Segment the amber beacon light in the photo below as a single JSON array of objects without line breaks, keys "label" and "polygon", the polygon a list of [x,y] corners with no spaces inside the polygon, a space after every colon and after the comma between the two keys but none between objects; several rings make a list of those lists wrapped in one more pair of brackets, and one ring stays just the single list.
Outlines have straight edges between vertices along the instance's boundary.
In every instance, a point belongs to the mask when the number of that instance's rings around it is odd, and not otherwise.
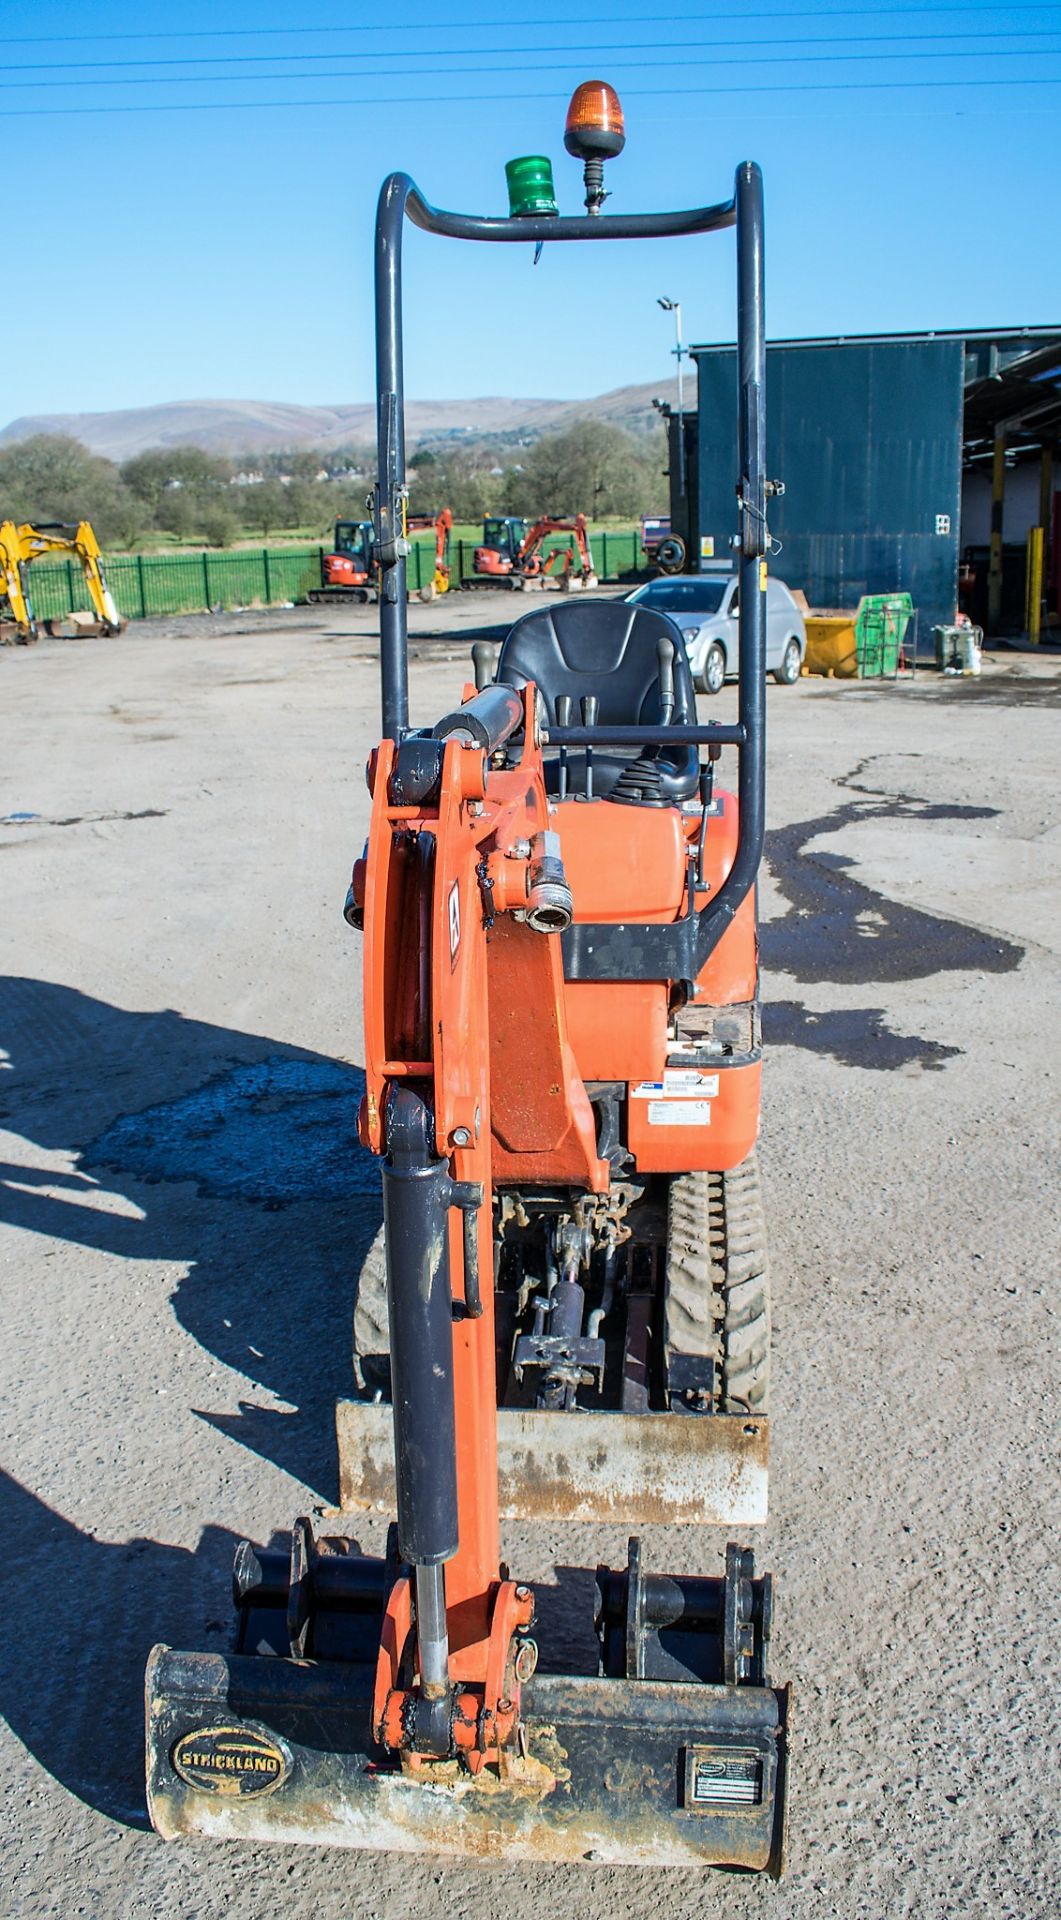
[{"label": "amber beacon light", "polygon": [[590,214],[598,214],[607,194],[603,184],[603,162],[621,153],[625,144],[625,130],[622,110],[617,94],[608,83],[598,80],[583,82],[575,91],[568,107],[564,139],[566,151],[584,162],[585,204]]}]

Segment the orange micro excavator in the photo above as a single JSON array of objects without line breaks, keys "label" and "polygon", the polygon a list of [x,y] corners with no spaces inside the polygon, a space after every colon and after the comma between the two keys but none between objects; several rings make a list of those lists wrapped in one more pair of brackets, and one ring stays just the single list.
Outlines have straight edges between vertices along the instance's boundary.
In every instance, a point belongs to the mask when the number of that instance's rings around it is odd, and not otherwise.
[{"label": "orange micro excavator", "polygon": [[[511,519],[487,520],[484,524],[484,544],[475,550],[472,584],[509,586],[518,589],[544,585],[554,566],[561,563],[555,582],[564,591],[574,586],[593,587],[598,584],[588,538],[586,518],[580,513],[572,517],[544,515],[527,530],[524,522]],[[542,549],[547,538],[560,532],[574,535],[574,545],[558,546],[543,555]]]},{"label": "orange micro excavator", "polygon": [[326,604],[338,602],[369,603],[377,599],[377,570],[373,546],[373,523],[339,519],[333,528],[333,543],[331,552],[322,552],[320,585],[308,591],[306,597],[309,604]]},{"label": "orange micro excavator", "polygon": [[[360,1133],[381,1164],[384,1229],[360,1276],[354,1332],[357,1394],[338,1409],[343,1516],[398,1512],[383,1558],[297,1520],[287,1548],[240,1545],[233,1577],[239,1632],[231,1655],[154,1649],[147,1674],[148,1804],[161,1834],[455,1853],[473,1858],[731,1867],[780,1874],[784,1852],[787,1693],[768,1674],[773,1593],[746,1546],[728,1545],[715,1573],[649,1572],[635,1536],[623,1568],[598,1567],[591,1645],[502,1558],[500,1522],[677,1524],[754,1525],[766,1518],[768,1317],[764,1237],[756,1161],[761,1066],[755,890],[764,832],[765,370],[761,172],[742,163],[731,199],[674,214],[602,215],[603,163],[623,146],[620,107],[610,86],[589,81],[573,96],[564,143],[584,161],[586,213],[558,216],[548,162],[536,156],[509,163],[510,216],[477,217],[434,209],[404,173],[386,179],[378,207],[376,263],[382,738],[370,758],[371,825],[345,910],[363,936],[366,1078]],[[404,221],[437,236],[512,244],[639,240],[736,228],[738,291],[736,525],[740,634],[739,719],[700,724],[681,634],[665,614],[616,600],[552,601],[515,622],[499,650],[477,643],[475,683],[432,727],[409,727],[400,289]],[[737,795],[714,784],[722,747],[737,749]]]}]

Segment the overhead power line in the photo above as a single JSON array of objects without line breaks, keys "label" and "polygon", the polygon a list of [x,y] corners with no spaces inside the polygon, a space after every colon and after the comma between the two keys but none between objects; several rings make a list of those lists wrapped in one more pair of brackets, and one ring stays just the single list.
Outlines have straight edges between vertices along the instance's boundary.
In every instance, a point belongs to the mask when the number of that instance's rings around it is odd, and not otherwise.
[{"label": "overhead power line", "polygon": [[[63,72],[76,72],[133,67],[188,67],[244,65],[275,65],[282,62],[301,64],[351,58],[368,61],[389,57],[386,49],[358,52],[303,54],[280,53],[273,55],[238,54],[165,59],[145,57],[137,60],[101,60],[63,63]],[[733,41],[694,40],[662,41],[657,37],[647,42],[623,41],[620,45],[604,48],[595,43],[532,44],[525,46],[505,45],[506,57],[516,54],[550,55],[564,53],[594,53],[609,60],[630,51],[665,50],[735,50],[746,60],[748,51]],[[952,42],[957,28],[942,33],[863,35],[847,43],[853,47],[877,48],[892,44],[917,45],[941,41]],[[1058,28],[1041,27],[1027,30],[985,29],[962,38],[967,39],[1024,40],[1056,36]],[[837,46],[836,34],[788,36],[757,42],[756,58],[764,58],[763,46]],[[452,58],[460,54],[493,54],[495,47],[450,46],[406,50],[403,59]],[[6,71],[13,74],[43,71],[56,76],[56,61],[52,60],[8,66]],[[918,57],[913,54],[893,57]]]},{"label": "overhead power line", "polygon": [[[359,111],[378,106],[408,106],[505,103],[512,106],[512,95],[508,92],[496,93],[385,96],[365,94],[335,98],[316,97],[303,100],[282,99],[265,101],[193,102],[120,106],[37,107],[21,109],[0,109],[0,122],[20,117],[66,117],[115,114],[163,114],[228,111],[315,110],[328,107],[350,107]],[[675,102],[696,97],[726,98],[752,94],[871,93],[890,91],[961,89],[1051,87],[1061,86],[1061,76],[1054,78],[973,79],[900,81],[812,82],[742,85],[724,88],[632,88],[624,91],[627,98],[664,98]],[[567,88],[537,93],[521,92],[520,101],[567,100]]]},{"label": "overhead power line", "polygon": [[[276,28],[239,28],[184,31],[63,34],[64,44],[250,38],[328,36],[389,32],[463,31],[482,27],[533,28],[541,26],[572,26],[605,27],[613,23],[608,16],[572,17],[561,15],[523,21],[491,17],[463,21],[389,22],[386,27],[364,23]],[[988,5],[975,0],[973,4],[906,6],[857,6],[821,9],[757,8],[755,21],[773,18],[861,18],[933,15],[957,16],[989,12],[1007,15],[1011,10],[1004,0]],[[747,25],[748,9],[734,11],[691,14],[670,18],[674,26],[735,20]],[[55,45],[55,31],[44,36],[4,36],[4,46],[42,44]],[[1059,12],[1058,0],[1021,0],[1022,11]]]},{"label": "overhead power line", "polygon": [[[247,75],[172,75],[67,81],[54,79],[25,82],[0,81],[0,91],[47,90],[94,87],[180,87],[225,84],[260,85],[288,81],[308,86],[324,79],[330,82],[348,78],[366,83],[389,78],[428,79],[474,75],[482,71],[481,64],[448,68],[441,74],[410,74],[404,65],[371,71],[332,69],[326,75],[278,73]],[[915,54],[846,53],[801,55],[757,55],[757,65],[808,65],[899,61],[1061,58],[1061,47],[1034,50],[1016,49],[971,51],[965,50]],[[640,70],[674,67],[689,68],[747,66],[747,55],[741,51],[731,57],[715,55],[705,58],[687,58],[683,50],[675,49],[672,55],[661,60],[619,57],[608,61],[612,72],[633,66]],[[580,69],[580,61],[552,60],[553,67]]]}]

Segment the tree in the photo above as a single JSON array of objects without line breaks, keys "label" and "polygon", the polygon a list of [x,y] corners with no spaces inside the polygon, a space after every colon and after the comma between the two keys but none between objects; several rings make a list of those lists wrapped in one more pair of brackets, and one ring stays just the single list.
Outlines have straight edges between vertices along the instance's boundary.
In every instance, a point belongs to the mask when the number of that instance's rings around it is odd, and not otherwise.
[{"label": "tree", "polygon": [[286,527],[310,526],[315,524],[322,518],[326,518],[331,504],[326,495],[324,485],[314,479],[293,478],[283,490],[286,497],[286,513],[282,523]]},{"label": "tree", "polygon": [[232,468],[229,461],[212,456],[194,445],[149,450],[125,462],[120,475],[127,488],[143,502],[156,526],[179,535],[198,531],[207,515],[229,499]]},{"label": "tree", "polygon": [[39,434],[0,448],[0,517],[21,521],[75,524],[84,518],[90,520],[102,544],[133,544],[145,523],[144,505],[123,484],[116,465],[93,453],[71,436]]},{"label": "tree", "polygon": [[458,522],[474,522],[498,509],[502,476],[492,451],[486,445],[462,446],[450,450],[439,449],[431,461],[423,462],[415,458],[410,464],[410,509],[417,513],[433,513],[443,506],[449,506]]},{"label": "tree", "polygon": [[274,531],[289,524],[290,506],[286,496],[288,491],[279,481],[265,481],[242,489],[241,500],[244,521],[248,527],[252,527],[266,538]]},{"label": "tree", "polygon": [[224,548],[230,546],[240,530],[238,521],[234,513],[227,503],[220,501],[215,505],[208,506],[202,515],[199,524],[199,530],[206,543],[213,547]]},{"label": "tree", "polygon": [[666,485],[660,472],[666,461],[660,433],[636,438],[609,422],[586,419],[559,433],[545,435],[528,450],[520,467],[511,467],[505,472],[502,490],[505,511],[535,518],[544,513],[568,516],[581,511],[591,520],[611,515],[633,517],[666,505]]}]

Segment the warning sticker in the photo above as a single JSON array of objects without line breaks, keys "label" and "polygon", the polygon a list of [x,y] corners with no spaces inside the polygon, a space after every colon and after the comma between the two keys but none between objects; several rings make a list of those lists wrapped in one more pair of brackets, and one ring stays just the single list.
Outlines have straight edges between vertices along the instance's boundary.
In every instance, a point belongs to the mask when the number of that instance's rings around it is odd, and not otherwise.
[{"label": "warning sticker", "polygon": [[719,1090],[719,1074],[705,1073],[694,1067],[683,1068],[665,1068],[663,1080],[655,1082],[643,1082],[631,1088],[632,1097],[652,1100],[695,1097],[705,1100],[717,1098]]},{"label": "warning sticker", "polygon": [[719,1074],[702,1073],[698,1068],[685,1068],[666,1068],[664,1074],[664,1093],[666,1097],[695,1095],[704,1099],[717,1098],[719,1089]]},{"label": "warning sticker", "polygon": [[711,1103],[706,1100],[681,1100],[668,1098],[649,1102],[647,1110],[648,1124],[652,1126],[669,1125],[709,1125],[711,1118]]}]

